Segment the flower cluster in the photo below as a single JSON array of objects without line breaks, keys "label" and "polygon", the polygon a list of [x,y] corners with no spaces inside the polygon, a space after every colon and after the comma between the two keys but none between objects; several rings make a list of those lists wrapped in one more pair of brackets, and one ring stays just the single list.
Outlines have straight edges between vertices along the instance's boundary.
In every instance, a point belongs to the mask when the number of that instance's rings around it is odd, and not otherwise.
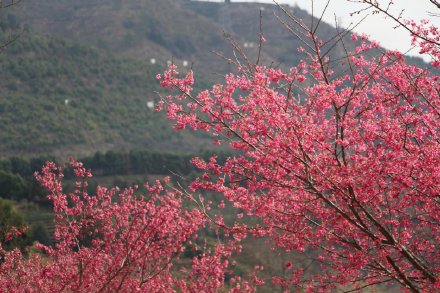
[{"label": "flower cluster", "polygon": [[212,292],[217,291],[225,285],[225,274],[229,271],[227,260],[236,249],[234,244],[227,246],[220,243],[214,245],[213,251],[205,249],[202,255],[193,257],[193,266],[180,272],[179,259],[181,254],[196,235],[197,231],[205,225],[206,217],[197,209],[190,209],[183,206],[181,192],[169,190],[160,182],[145,186],[148,191],[148,195],[138,195],[137,186],[123,190],[98,187],[94,196],[87,193],[87,179],[93,175],[78,162],[71,161],[71,166],[78,181],[74,192],[64,193],[62,186],[63,170],[50,162],[46,164],[37,178],[49,191],[49,197],[53,203],[55,215],[55,246],[46,246],[37,243],[36,247],[40,252],[34,252],[25,258],[19,250],[7,251],[0,248],[1,261],[0,266],[0,287],[7,292],[131,292],[135,291],[148,292],[164,292],[196,290],[207,288]]}]

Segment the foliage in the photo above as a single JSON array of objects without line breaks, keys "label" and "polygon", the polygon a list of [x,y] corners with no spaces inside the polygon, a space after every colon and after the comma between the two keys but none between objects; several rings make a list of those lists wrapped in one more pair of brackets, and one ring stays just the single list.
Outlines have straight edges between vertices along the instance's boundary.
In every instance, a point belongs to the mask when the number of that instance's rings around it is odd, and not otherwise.
[{"label": "foliage", "polygon": [[[24,242],[26,223],[23,217],[14,207],[11,202],[0,198],[0,247],[6,250],[10,250],[14,247],[21,246]],[[1,257],[4,256],[4,252],[0,251],[0,265],[1,263]]]},{"label": "foliage", "polygon": [[[93,169],[95,174],[104,175],[116,175],[139,174],[169,174],[172,172],[181,175],[187,175],[198,170],[190,162],[193,155],[189,154],[151,151],[137,151],[133,150],[129,152],[119,152],[111,151],[104,153],[98,152],[92,157],[86,157],[81,160],[87,168]],[[226,153],[218,152],[219,159],[224,161],[228,155]],[[210,158],[211,152],[206,151],[200,155],[205,158]]]},{"label": "foliage", "polygon": [[[190,161],[193,155],[178,153],[147,151],[132,151],[128,152],[120,152],[110,151],[105,153],[98,151],[93,156],[85,157],[81,159],[85,166],[94,170],[95,175],[99,176],[130,175],[138,174],[159,175],[166,175],[177,174],[181,176],[186,176],[198,172],[198,169],[192,165]],[[53,157],[47,156],[42,156],[29,159],[18,157],[12,157],[0,159],[0,197],[17,201],[28,200],[46,205],[49,203],[45,200],[46,192],[35,180],[34,175],[46,161],[55,161]],[[224,161],[228,155],[219,151],[219,159]],[[207,151],[200,155],[204,158],[209,158],[212,153]],[[131,185],[134,182],[120,182],[119,187]],[[73,171],[65,173],[67,178],[73,178]]]},{"label": "foliage", "polygon": [[0,197],[17,201],[28,200],[40,202],[44,201],[46,192],[39,185],[35,180],[34,173],[39,170],[44,163],[49,160],[53,160],[53,158],[49,156],[42,156],[29,159],[25,159],[20,157],[12,157],[0,159]]},{"label": "foliage", "polygon": [[48,232],[46,226],[41,222],[37,222],[30,226],[28,233],[28,240],[29,238],[28,244],[32,244],[35,240],[36,241],[44,245],[50,245],[51,240],[50,242],[51,237]]},{"label": "foliage", "polygon": [[0,170],[0,197],[12,199],[17,200],[21,198],[26,198],[27,196],[28,187],[25,180],[19,175],[15,175],[11,173],[3,172],[5,171]]}]

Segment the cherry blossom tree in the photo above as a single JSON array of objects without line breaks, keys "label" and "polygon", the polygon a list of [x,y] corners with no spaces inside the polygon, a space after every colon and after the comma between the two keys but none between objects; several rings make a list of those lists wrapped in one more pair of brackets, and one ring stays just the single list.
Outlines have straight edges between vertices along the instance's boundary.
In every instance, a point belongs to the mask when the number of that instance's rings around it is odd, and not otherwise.
[{"label": "cherry blossom tree", "polygon": [[[365,36],[351,35],[357,47],[350,53],[345,37],[349,32],[340,30],[328,40],[320,40],[317,35],[318,24],[309,27],[285,11],[294,27],[284,21],[285,26],[302,38],[305,58],[299,65],[286,71],[249,62],[249,57],[229,61],[238,70],[225,76],[225,81],[199,93],[193,91],[193,72],[180,75],[174,65],[158,77],[163,87],[173,90],[175,94],[162,97],[158,110],[164,109],[178,130],[189,128],[208,132],[212,135],[214,144],[225,144],[238,153],[223,164],[218,163],[214,155],[208,162],[196,157],[192,162],[206,173],[191,184],[190,192],[195,193],[207,190],[218,192],[239,211],[236,224],[228,229],[255,236],[271,238],[278,249],[310,254],[319,266],[319,272],[312,272],[287,261],[290,276],[274,276],[272,281],[287,289],[323,292],[337,288],[351,291],[382,283],[398,285],[404,290],[414,292],[432,292],[440,290],[440,77],[425,69],[407,64],[403,55],[396,51],[381,52],[377,43]],[[432,55],[431,68],[440,68],[439,29],[425,21],[419,23],[397,19],[413,35],[413,45],[420,47],[420,53]],[[228,228],[220,215],[212,215],[204,211],[217,225]],[[343,58],[334,58],[330,52],[338,46],[346,52]],[[380,11],[375,1],[361,1]],[[257,218],[258,225],[248,225],[245,221]],[[243,52],[235,43],[236,57]],[[260,47],[266,39],[260,34]]]},{"label": "cherry blossom tree", "polygon": [[[171,190],[159,182],[147,187],[148,195],[136,194],[137,186],[123,190],[98,187],[95,195],[89,195],[86,190],[87,180],[93,175],[79,163],[72,160],[71,164],[78,179],[77,187],[72,193],[64,193],[62,186],[63,170],[52,163],[47,163],[37,178],[50,192],[49,197],[53,202],[55,215],[55,243],[54,247],[37,244],[35,248],[40,252],[30,252],[27,258],[17,249],[8,252],[0,246],[0,287],[6,292],[168,292],[176,291],[195,292],[216,292],[225,286],[225,275],[228,271],[229,265],[228,258],[241,247],[234,240],[215,244],[212,249],[205,249],[192,245],[194,249],[200,250],[200,255],[194,257],[190,267],[179,265],[179,257],[195,238],[195,233],[206,223],[206,217],[197,209],[184,208],[182,201],[182,194]],[[228,284],[231,292],[241,289],[248,292],[254,290],[250,283],[237,278]]]},{"label": "cherry blossom tree", "polygon": [[[133,292],[214,292],[218,291],[249,292],[262,282],[252,274],[247,281],[235,275],[226,282],[226,275],[231,273],[230,257],[241,250],[240,241],[246,237],[264,237],[274,249],[310,255],[319,270],[307,270],[291,259],[286,259],[286,275],[273,277],[271,281],[287,290],[325,292],[334,289],[353,291],[381,283],[397,285],[407,292],[434,292],[440,290],[440,196],[440,76],[408,64],[400,52],[380,52],[377,43],[364,36],[350,35],[357,47],[351,51],[346,39],[351,31],[339,29],[329,40],[320,40],[317,35],[318,22],[309,27],[285,11],[289,19],[283,25],[303,40],[304,46],[298,50],[306,56],[298,65],[287,70],[261,65],[259,55],[254,65],[234,42],[236,55],[243,58],[229,61],[237,70],[225,76],[224,82],[195,94],[193,73],[179,74],[174,64],[157,77],[173,94],[163,97],[157,109],[166,111],[178,130],[190,128],[211,133],[214,144],[223,144],[234,150],[235,155],[220,164],[215,155],[207,161],[194,157],[193,162],[204,173],[185,189],[167,181],[146,185],[147,191],[143,196],[136,186],[123,190],[98,187],[94,196],[87,191],[87,179],[93,175],[78,162],[71,162],[77,181],[75,191],[67,192],[62,187],[63,169],[48,162],[37,178],[49,192],[55,215],[55,246],[37,244],[26,255],[18,249],[8,251],[0,246],[0,287],[7,292]],[[431,68],[440,67],[439,30],[430,24],[402,20],[414,37],[413,44],[420,47],[421,53],[432,55]],[[195,246],[198,231],[203,228],[215,228],[222,237],[212,248]],[[217,213],[204,198],[205,191],[215,191],[223,196]],[[238,210],[235,224],[225,221],[221,211],[228,203]],[[183,264],[181,255],[189,246],[198,250],[190,265]],[[331,54],[336,47],[343,52],[343,56]],[[260,49],[266,40],[260,33]],[[374,6],[375,2],[363,1]]]}]

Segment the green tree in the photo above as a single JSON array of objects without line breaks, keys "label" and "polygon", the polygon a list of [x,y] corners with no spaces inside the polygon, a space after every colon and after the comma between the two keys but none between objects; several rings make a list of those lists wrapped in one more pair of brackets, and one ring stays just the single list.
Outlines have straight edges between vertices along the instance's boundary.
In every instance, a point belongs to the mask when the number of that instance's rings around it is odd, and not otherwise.
[{"label": "green tree", "polygon": [[19,175],[15,175],[15,174],[0,170],[0,196],[4,198],[8,198],[14,200],[19,200],[27,197],[28,193],[28,187],[26,181]]},{"label": "green tree", "polygon": [[46,226],[41,222],[35,222],[30,228],[29,235],[27,243],[28,245],[32,245],[33,242],[36,241],[45,245],[50,245],[51,241],[49,233],[47,230]]},{"label": "green tree", "polygon": [[20,212],[16,210],[11,201],[5,200],[0,198],[0,243],[3,248],[9,250],[15,247],[20,247],[24,244],[24,240],[26,237],[26,233],[22,233],[15,235],[19,237],[13,237],[14,234],[17,234],[15,232],[19,231],[26,227],[27,224],[23,216]]}]

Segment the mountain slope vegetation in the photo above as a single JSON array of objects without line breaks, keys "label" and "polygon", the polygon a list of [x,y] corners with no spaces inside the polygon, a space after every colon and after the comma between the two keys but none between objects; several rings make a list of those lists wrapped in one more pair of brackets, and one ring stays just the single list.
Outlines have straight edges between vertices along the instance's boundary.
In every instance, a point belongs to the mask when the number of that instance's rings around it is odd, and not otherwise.
[{"label": "mountain slope vegetation", "polygon": [[93,150],[117,147],[138,148],[166,148],[164,141],[171,145],[173,138],[179,138],[179,134],[174,133],[162,116],[147,108],[146,103],[155,99],[154,91],[161,89],[154,79],[155,74],[160,71],[160,67],[124,58],[117,58],[107,52],[65,39],[57,39],[26,30],[19,39],[7,47],[0,59],[1,74],[0,83],[0,123],[5,126],[0,133],[0,151],[4,154],[66,153],[70,155]]}]

